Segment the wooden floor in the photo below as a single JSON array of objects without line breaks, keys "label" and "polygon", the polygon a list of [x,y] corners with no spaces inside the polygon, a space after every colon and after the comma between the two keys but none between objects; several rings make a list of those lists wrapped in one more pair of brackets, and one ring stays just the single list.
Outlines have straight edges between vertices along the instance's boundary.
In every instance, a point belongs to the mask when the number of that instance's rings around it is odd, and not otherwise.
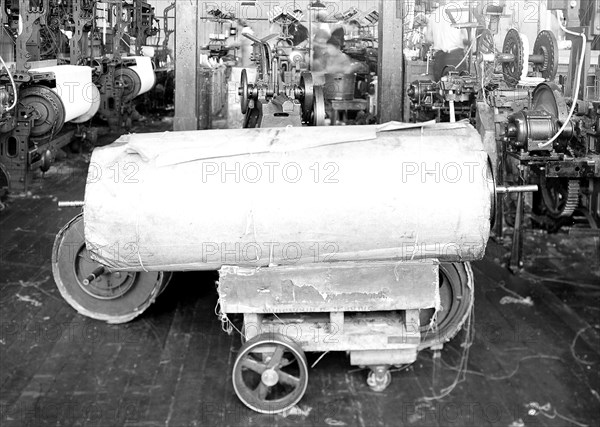
[{"label": "wooden floor", "polygon": [[[514,277],[503,267],[505,248],[491,241],[485,260],[473,264],[476,282],[473,340],[465,372],[458,372],[465,335],[464,331],[436,357],[431,351],[423,351],[414,365],[393,374],[393,384],[383,393],[374,393],[365,385],[366,371],[353,368],[344,353],[328,353],[310,372],[309,386],[304,398],[290,414],[271,416],[256,414],[239,403],[231,384],[231,371],[241,337],[224,333],[215,312],[215,274],[177,274],[169,287],[148,311],[128,325],[112,326],[80,316],[62,300],[52,278],[50,254],[56,232],[77,213],[77,209],[57,209],[57,200],[82,200],[87,165],[85,155],[69,155],[43,179],[37,178],[31,197],[11,198],[0,215],[0,422],[2,426],[84,425],[97,426],[239,426],[262,425],[395,426],[600,426],[600,253],[597,240],[561,235],[550,236],[537,232],[526,235],[526,272]],[[459,379],[452,393],[441,399],[429,399]],[[321,355],[308,354],[309,365]]]}]

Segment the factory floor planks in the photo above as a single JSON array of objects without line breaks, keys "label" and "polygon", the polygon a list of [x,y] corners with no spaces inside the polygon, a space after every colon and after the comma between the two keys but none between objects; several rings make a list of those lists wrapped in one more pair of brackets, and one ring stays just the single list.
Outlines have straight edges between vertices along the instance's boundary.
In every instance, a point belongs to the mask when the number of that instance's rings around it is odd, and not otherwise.
[{"label": "factory floor planks", "polygon": [[[382,393],[373,393],[365,384],[367,371],[351,367],[345,353],[328,353],[310,372],[308,390],[299,405],[287,415],[259,415],[244,407],[236,397],[231,384],[231,368],[241,341],[238,334],[226,335],[214,311],[217,300],[213,273],[176,274],[167,289],[150,309],[130,324],[115,326],[81,317],[63,301],[53,282],[50,257],[55,234],[79,209],[57,209],[57,200],[82,200],[87,166],[86,155],[68,155],[42,179],[37,177],[31,197],[11,198],[0,215],[0,423],[4,426],[82,425],[97,426],[248,426],[252,425],[395,426],[597,426],[600,419],[600,329],[600,256],[597,239],[531,232],[526,237],[526,272],[513,277],[502,265],[505,248],[491,241],[485,260],[473,264],[476,285],[473,340],[465,373],[456,372],[464,352],[464,331],[439,354],[422,351],[416,363],[394,374],[391,386]],[[441,392],[457,379],[455,390],[440,400],[426,399]],[[320,354],[308,354],[309,366],[316,362]]]}]

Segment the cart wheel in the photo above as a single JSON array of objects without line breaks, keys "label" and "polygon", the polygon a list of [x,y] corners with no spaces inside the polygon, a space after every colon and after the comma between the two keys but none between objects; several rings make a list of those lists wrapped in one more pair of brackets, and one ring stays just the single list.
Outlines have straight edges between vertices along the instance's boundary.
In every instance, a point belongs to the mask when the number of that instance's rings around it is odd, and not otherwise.
[{"label": "cart wheel", "polygon": [[387,367],[375,367],[368,373],[367,383],[371,389],[376,392],[383,392],[391,383],[392,378],[391,373]]},{"label": "cart wheel", "polygon": [[[90,254],[85,246],[83,214],[79,214],[64,227],[58,234],[55,240],[52,256],[52,266],[54,278],[62,297],[79,313],[88,317],[114,324],[124,323],[129,321],[141,314],[153,303],[161,289],[169,282],[162,272],[102,272],[97,269],[102,266],[91,259]],[[88,280],[92,273],[98,277],[92,280]]]},{"label": "cart wheel", "polygon": [[308,371],[306,358],[301,347],[285,336],[274,333],[265,333],[246,342],[241,348],[234,364],[232,377],[234,389],[239,399],[247,406],[257,412],[269,414],[280,413],[294,406],[300,401],[306,390],[308,381]]},{"label": "cart wheel", "polygon": [[159,291],[157,296],[160,296],[165,290],[169,284],[172,278],[173,274],[172,272],[163,272],[162,278]]},{"label": "cart wheel", "polygon": [[436,314],[434,309],[420,310],[420,317],[421,343],[418,350],[436,347],[444,344],[457,335],[465,322],[473,305],[474,293],[473,274],[469,263],[441,263],[439,269],[439,287],[441,308]]}]

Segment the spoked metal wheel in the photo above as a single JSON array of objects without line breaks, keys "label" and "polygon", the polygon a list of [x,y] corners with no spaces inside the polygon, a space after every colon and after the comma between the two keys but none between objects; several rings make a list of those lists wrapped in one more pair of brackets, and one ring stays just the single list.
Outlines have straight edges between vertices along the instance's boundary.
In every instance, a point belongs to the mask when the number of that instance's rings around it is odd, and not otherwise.
[{"label": "spoked metal wheel", "polygon": [[473,274],[469,263],[444,263],[439,266],[439,287],[441,307],[435,314],[435,309],[420,310],[420,320],[421,342],[419,349],[423,349],[442,344],[453,338],[460,330],[467,319],[473,304],[474,290]]},{"label": "spoked metal wheel", "polygon": [[524,54],[525,48],[521,34],[515,29],[509,29],[505,38],[503,46],[503,53],[513,55],[514,60],[509,62],[503,62],[502,67],[506,83],[512,86],[515,86],[521,78],[523,68],[529,66],[525,61]]},{"label": "spoked metal wheel", "polygon": [[[58,234],[55,240],[52,257],[52,264],[54,279],[63,298],[76,310],[85,316],[115,324],[128,322],[142,313],[153,303],[159,293],[167,284],[171,274],[166,275],[161,272],[118,272],[102,271],[102,266],[91,259],[90,254],[85,245],[83,214],[80,214],[68,223]],[[94,277],[90,280],[92,273]]]},{"label": "spoked metal wheel", "polygon": [[234,364],[232,377],[234,389],[240,400],[247,406],[257,412],[271,414],[283,412],[297,404],[305,393],[308,381],[308,373],[307,362],[303,350],[290,339],[282,335],[274,333],[268,333],[257,336],[245,343],[241,348]]}]

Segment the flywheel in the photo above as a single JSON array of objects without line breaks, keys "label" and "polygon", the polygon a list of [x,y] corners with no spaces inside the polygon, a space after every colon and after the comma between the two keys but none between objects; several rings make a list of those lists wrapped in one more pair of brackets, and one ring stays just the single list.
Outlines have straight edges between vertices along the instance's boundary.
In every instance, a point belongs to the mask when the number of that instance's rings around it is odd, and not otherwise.
[{"label": "flywheel", "polygon": [[301,90],[302,95],[301,100],[303,115],[303,120],[307,122],[310,121],[311,116],[314,103],[314,85],[312,73],[308,72],[303,72],[301,76],[299,85]]},{"label": "flywheel", "polygon": [[312,125],[317,126],[324,126],[325,124],[326,113],[325,108],[325,100],[324,91],[322,86],[314,86],[314,91],[313,116]]}]

